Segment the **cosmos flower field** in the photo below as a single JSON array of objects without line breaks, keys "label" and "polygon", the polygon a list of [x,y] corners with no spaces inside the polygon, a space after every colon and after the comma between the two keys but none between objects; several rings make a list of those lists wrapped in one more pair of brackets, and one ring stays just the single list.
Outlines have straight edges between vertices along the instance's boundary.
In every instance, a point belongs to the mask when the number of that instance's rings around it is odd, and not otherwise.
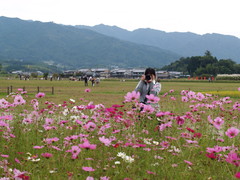
[{"label": "cosmos flower field", "polygon": [[[156,111],[149,105],[143,105],[138,103],[139,94],[135,92],[129,92],[124,95],[122,103],[105,106],[104,102],[97,104],[86,99],[91,93],[91,88],[85,88],[86,96],[73,99],[68,99],[60,104],[48,101],[45,93],[37,93],[32,99],[26,98],[29,93],[20,88],[10,95],[0,99],[0,180],[15,179],[19,180],[24,179],[79,179],[96,180],[121,179],[125,180],[146,179],[240,179],[240,102],[239,98],[224,97],[206,93],[195,92],[190,90],[182,90],[178,95],[173,88],[156,98],[149,96],[149,102],[159,103],[164,111]],[[173,105],[177,107],[175,111],[171,111]],[[240,94],[240,87],[235,91]]]}]

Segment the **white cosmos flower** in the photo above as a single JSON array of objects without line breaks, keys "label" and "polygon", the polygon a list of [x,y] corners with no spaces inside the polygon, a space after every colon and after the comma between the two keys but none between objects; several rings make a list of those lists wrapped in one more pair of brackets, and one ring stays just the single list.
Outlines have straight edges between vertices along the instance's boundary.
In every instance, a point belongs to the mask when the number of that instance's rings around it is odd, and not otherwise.
[{"label": "white cosmos flower", "polygon": [[126,153],[122,152],[120,152],[116,155],[119,157],[124,158],[126,157]]},{"label": "white cosmos flower", "polygon": [[76,101],[74,99],[70,99],[71,102],[75,103]]}]

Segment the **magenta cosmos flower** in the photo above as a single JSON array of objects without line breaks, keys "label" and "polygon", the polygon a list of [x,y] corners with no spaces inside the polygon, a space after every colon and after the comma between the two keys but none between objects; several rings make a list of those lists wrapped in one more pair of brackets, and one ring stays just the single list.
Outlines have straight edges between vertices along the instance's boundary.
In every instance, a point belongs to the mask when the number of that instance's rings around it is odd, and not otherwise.
[{"label": "magenta cosmos flower", "polygon": [[237,136],[239,132],[239,129],[235,128],[236,127],[232,127],[228,129],[225,133],[229,138],[233,138]]},{"label": "magenta cosmos flower", "polygon": [[86,89],[85,90],[86,93],[91,92],[91,89],[88,88]]},{"label": "magenta cosmos flower", "polygon": [[237,172],[235,175],[236,178],[240,179],[240,172]]},{"label": "magenta cosmos flower", "polygon": [[37,93],[35,97],[37,98],[41,98],[45,97],[45,93],[39,92],[38,95]]}]

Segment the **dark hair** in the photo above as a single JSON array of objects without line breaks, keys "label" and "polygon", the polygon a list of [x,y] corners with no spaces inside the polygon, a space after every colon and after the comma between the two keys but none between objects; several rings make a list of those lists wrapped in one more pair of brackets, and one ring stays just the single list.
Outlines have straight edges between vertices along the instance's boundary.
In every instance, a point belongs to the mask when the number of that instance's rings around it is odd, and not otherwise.
[{"label": "dark hair", "polygon": [[144,74],[147,75],[154,75],[156,78],[156,74],[155,69],[151,68],[148,68],[146,69]]}]

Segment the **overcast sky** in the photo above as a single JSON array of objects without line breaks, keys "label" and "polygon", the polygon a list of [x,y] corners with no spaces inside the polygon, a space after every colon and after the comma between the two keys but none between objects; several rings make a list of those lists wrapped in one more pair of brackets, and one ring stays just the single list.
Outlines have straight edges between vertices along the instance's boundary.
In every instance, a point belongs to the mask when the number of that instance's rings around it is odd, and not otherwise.
[{"label": "overcast sky", "polygon": [[217,33],[236,36],[240,38],[240,25],[239,21],[240,13],[240,0],[0,0],[0,16],[13,17],[17,17],[24,20],[36,20],[44,22],[48,22],[50,21],[61,24],[70,25],[87,25],[91,26],[99,24],[114,25],[128,30],[132,30],[140,28],[149,28],[166,31],[167,32],[191,32],[199,34],[212,33]]}]

